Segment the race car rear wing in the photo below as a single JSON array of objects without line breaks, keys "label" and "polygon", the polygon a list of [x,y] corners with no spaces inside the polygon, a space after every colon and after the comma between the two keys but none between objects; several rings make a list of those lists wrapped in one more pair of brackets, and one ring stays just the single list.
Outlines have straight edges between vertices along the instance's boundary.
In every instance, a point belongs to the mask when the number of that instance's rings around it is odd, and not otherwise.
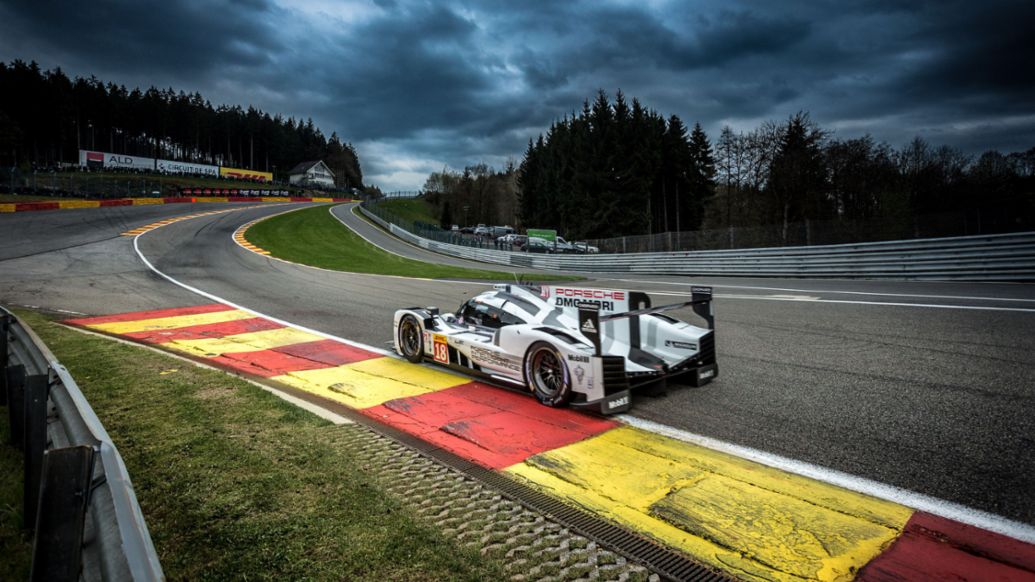
[{"label": "race car rear wing", "polygon": [[712,308],[712,287],[691,287],[691,301],[655,307],[651,307],[624,312],[603,315],[599,313],[599,306],[588,302],[579,305],[578,312],[578,323],[580,331],[593,343],[595,355],[601,355],[601,323],[626,318],[638,318],[639,316],[659,313],[691,306],[693,311],[707,322],[708,329],[714,330],[714,316]]}]

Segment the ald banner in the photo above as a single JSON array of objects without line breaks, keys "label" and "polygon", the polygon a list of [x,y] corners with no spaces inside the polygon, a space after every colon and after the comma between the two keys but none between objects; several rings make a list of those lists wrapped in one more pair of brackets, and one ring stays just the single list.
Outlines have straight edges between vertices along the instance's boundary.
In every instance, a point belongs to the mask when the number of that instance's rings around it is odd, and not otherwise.
[{"label": "ald banner", "polygon": [[102,168],[111,168],[145,170],[154,171],[156,162],[155,158],[147,158],[102,152],[83,150],[79,150],[79,161],[81,167]]}]

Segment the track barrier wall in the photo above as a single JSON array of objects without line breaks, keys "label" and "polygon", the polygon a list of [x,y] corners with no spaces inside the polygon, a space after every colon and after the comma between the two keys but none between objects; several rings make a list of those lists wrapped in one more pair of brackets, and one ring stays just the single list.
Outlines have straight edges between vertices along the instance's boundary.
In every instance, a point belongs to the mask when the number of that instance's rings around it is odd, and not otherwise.
[{"label": "track barrier wall", "polygon": [[0,399],[10,417],[11,443],[24,452],[24,522],[33,532],[31,580],[112,580],[157,581],[165,578],[129,476],[119,452],[73,378],[35,334],[6,309],[0,308],[0,364],[2,369]]},{"label": "track barrier wall", "polygon": [[555,271],[661,275],[900,279],[983,281],[1035,281],[1035,232],[1029,232],[832,245],[701,251],[686,251],[616,254],[543,254],[472,247],[431,240],[417,235],[373,212],[364,204],[359,207],[364,215],[397,237],[424,249],[450,256],[515,267]]}]

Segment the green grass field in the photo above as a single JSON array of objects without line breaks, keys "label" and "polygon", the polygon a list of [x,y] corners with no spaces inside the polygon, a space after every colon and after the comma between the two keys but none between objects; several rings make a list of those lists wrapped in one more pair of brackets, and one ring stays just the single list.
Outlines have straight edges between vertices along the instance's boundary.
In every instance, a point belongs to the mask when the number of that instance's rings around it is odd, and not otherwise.
[{"label": "green grass field", "polygon": [[[249,229],[246,234],[247,240],[271,253],[275,257],[316,267],[351,272],[438,279],[466,279],[514,281],[514,275],[506,272],[470,269],[415,261],[386,252],[364,240],[331,216],[329,206],[321,205],[279,215],[260,222]],[[580,278],[560,275],[535,276],[536,280],[577,280]]]},{"label": "green grass field", "polygon": [[422,222],[428,224],[439,225],[439,219],[435,214],[433,207],[423,198],[413,198],[411,199],[396,199],[386,200],[378,204],[379,207],[391,212],[404,220],[412,222]]},{"label": "green grass field", "polygon": [[[122,454],[166,576],[171,580],[494,580],[503,578],[500,564],[472,549],[464,549],[387,493],[379,482],[378,468],[359,459],[348,431],[365,430],[355,425],[335,426],[243,380],[145,349],[70,330],[36,313],[21,311],[17,315],[31,325],[75,378]],[[0,454],[0,580],[27,580],[27,554],[10,507],[20,485],[8,484],[9,475],[20,462],[6,451]]]}]

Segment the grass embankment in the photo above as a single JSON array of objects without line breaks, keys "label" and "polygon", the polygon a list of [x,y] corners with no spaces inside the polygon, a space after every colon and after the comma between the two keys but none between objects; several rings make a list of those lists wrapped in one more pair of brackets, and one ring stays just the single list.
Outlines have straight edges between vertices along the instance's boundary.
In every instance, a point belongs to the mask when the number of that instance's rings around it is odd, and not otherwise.
[{"label": "grass embankment", "polygon": [[[514,274],[506,272],[472,269],[428,263],[405,258],[386,252],[362,239],[332,216],[327,206],[316,206],[286,213],[261,221],[247,230],[246,237],[249,242],[270,252],[275,257],[311,266],[341,271],[439,279],[468,279],[514,281]],[[580,278],[560,275],[535,275],[535,280],[576,280]]]},{"label": "grass embankment", "polygon": [[439,224],[439,218],[435,216],[433,207],[423,198],[412,198],[410,199],[392,199],[383,201],[377,204],[379,207],[391,212],[403,220],[414,222],[421,222],[435,225]]},{"label": "grass embankment", "polygon": [[[185,579],[335,579],[396,580],[501,579],[499,564],[461,548],[389,496],[376,481],[376,468],[358,460],[344,436],[350,430],[364,430],[354,425],[335,426],[233,376],[206,369],[137,347],[69,330],[35,313],[19,312],[74,376],[123,456],[165,573],[170,580]],[[2,579],[22,579],[26,576],[8,576],[0,569]]]},{"label": "grass embankment", "polygon": [[30,574],[31,554],[31,539],[23,529],[22,494],[23,456],[15,447],[9,444],[9,419],[7,406],[1,406],[0,411],[0,486],[0,580],[27,580]]}]

